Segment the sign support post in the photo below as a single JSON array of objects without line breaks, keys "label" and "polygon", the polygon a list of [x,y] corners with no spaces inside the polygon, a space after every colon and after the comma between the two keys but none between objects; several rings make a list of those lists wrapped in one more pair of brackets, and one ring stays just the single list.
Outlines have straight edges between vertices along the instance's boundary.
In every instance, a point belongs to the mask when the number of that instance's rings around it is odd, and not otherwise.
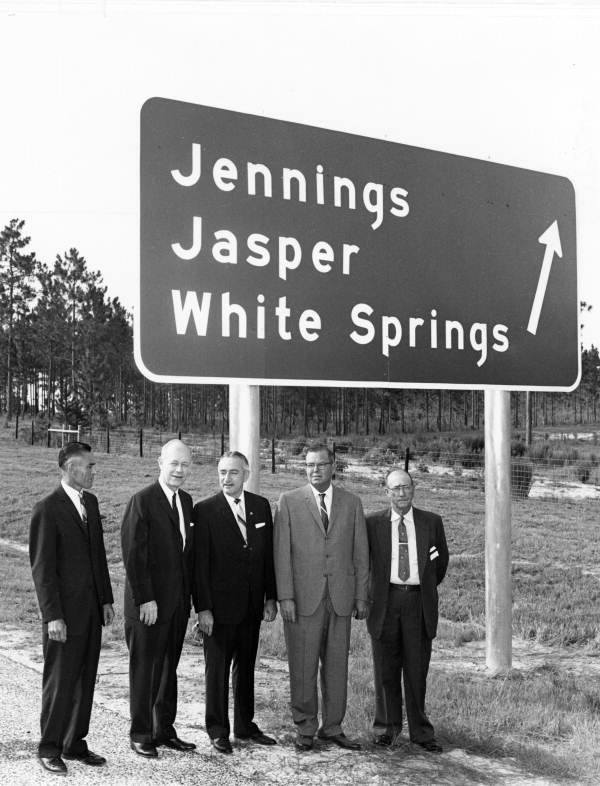
[{"label": "sign support post", "polygon": [[494,674],[505,673],[510,670],[512,663],[512,593],[511,570],[511,503],[510,472],[510,391],[485,389],[485,556],[486,614],[486,666]]},{"label": "sign support post", "polygon": [[246,489],[257,494],[260,490],[260,454],[259,449],[260,431],[259,427],[260,417],[260,390],[259,386],[243,384],[229,384],[229,442],[230,450],[239,450],[247,457],[250,467],[250,476],[246,485]]}]

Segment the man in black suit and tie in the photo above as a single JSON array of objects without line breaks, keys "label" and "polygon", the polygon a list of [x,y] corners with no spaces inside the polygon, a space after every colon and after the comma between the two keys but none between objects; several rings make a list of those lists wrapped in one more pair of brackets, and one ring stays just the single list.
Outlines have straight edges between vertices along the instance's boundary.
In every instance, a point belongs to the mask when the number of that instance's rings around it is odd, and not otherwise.
[{"label": "man in black suit and tie", "polygon": [[227,754],[232,752],[228,708],[228,688],[231,665],[234,702],[234,734],[236,738],[264,745],[274,745],[276,741],[263,733],[254,721],[254,672],[261,620],[272,622],[276,616],[276,593],[273,561],[272,516],[268,499],[242,489],[249,476],[249,467],[246,457],[238,451],[230,451],[222,456],[217,467],[221,492],[195,505],[196,553],[194,579],[194,602],[204,643],[206,708],[205,725],[212,744],[218,752]]},{"label": "man in black suit and tie", "polygon": [[157,746],[162,745],[178,751],[189,751],[197,747],[178,738],[174,725],[177,709],[177,670],[191,608],[191,579],[193,556],[192,497],[181,488],[187,477],[192,463],[190,450],[182,441],[175,439],[163,445],[159,461],[160,473],[157,481],[134,495],[128,503],[122,522],[122,547],[126,578],[124,604],[125,634],[130,656],[130,744],[135,753],[147,758],[157,758]]},{"label": "man in black suit and tie", "polygon": [[103,766],[107,759],[90,751],[85,738],[88,732],[100,649],[102,625],[111,625],[113,618],[113,598],[108,570],[97,498],[86,490],[93,486],[95,460],[90,446],[81,442],[70,442],[59,452],[58,463],[62,474],[59,487],[34,507],[30,527],[29,550],[33,576],[43,623],[43,645],[44,665],[42,686],[41,737],[38,747],[38,756],[43,767],[52,774],[67,775],[67,768],[63,759],[74,759],[91,766]]},{"label": "man in black suit and tie", "polygon": [[426,681],[431,653],[432,641],[436,634],[438,618],[438,586],[445,576],[449,557],[442,520],[439,516],[413,507],[414,483],[409,473],[400,469],[389,471],[385,481],[386,493],[391,502],[391,508],[367,516],[367,528],[370,552],[370,596],[371,608],[367,623],[373,650],[376,701],[374,725],[375,743],[384,746],[391,745],[395,736],[402,729],[402,677],[410,739],[429,752],[441,752],[442,748],[435,739],[433,727],[425,712]]}]

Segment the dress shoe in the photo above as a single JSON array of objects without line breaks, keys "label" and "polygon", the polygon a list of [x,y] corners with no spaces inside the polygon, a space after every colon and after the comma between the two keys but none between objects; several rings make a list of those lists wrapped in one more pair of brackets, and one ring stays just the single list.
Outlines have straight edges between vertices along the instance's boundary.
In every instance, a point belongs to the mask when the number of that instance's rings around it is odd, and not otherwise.
[{"label": "dress shoe", "polygon": [[392,745],[393,740],[392,735],[385,733],[375,735],[373,741],[375,745],[385,747],[383,746],[388,746]]},{"label": "dress shoe", "polygon": [[182,752],[188,752],[196,749],[196,745],[193,743],[183,741],[177,737],[162,740],[159,744],[166,747]]},{"label": "dress shoe", "polygon": [[52,773],[58,775],[67,775],[67,768],[63,760],[60,755],[57,755],[52,757],[46,757],[38,756],[39,760],[43,768]]},{"label": "dress shoe", "polygon": [[270,746],[278,744],[275,739],[266,735],[262,731],[258,731],[254,733],[246,736],[235,735],[236,739],[244,741],[250,741],[261,745]]},{"label": "dress shoe", "polygon": [[437,743],[435,739],[431,739],[433,740],[429,740],[422,742],[417,742],[416,744],[423,748],[426,751],[432,753],[442,753],[443,750],[441,746]]},{"label": "dress shoe", "polygon": [[133,750],[138,754],[144,757],[149,758],[158,758],[158,752],[156,747],[153,743],[139,742],[131,740],[130,745],[132,750]]},{"label": "dress shoe", "polygon": [[309,736],[298,735],[295,740],[294,744],[297,751],[301,752],[305,752],[309,751],[313,749],[313,738]]},{"label": "dress shoe", "polygon": [[91,766],[103,766],[107,762],[106,758],[89,750],[85,753],[80,755],[78,754],[73,754],[63,753],[63,758],[70,760],[76,760],[84,764]]},{"label": "dress shoe", "polygon": [[217,738],[212,738],[211,743],[214,748],[221,753],[228,754],[232,754],[233,750],[230,741],[227,737],[221,737]]},{"label": "dress shoe", "polygon": [[323,736],[319,738],[325,741],[332,742],[342,748],[349,750],[360,750],[362,745],[358,742],[347,738],[345,734],[342,731],[340,734],[328,736]]}]

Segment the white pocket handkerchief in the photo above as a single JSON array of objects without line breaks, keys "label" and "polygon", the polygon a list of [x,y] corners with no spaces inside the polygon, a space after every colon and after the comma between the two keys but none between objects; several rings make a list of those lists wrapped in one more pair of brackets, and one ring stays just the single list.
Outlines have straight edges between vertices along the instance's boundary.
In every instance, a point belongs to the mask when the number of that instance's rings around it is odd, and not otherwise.
[{"label": "white pocket handkerchief", "polygon": [[265,526],[265,522],[259,522],[261,523],[256,523],[255,528],[256,529],[260,528]]},{"label": "white pocket handkerchief", "polygon": [[439,552],[435,548],[430,551],[430,560],[433,560],[439,557]]}]

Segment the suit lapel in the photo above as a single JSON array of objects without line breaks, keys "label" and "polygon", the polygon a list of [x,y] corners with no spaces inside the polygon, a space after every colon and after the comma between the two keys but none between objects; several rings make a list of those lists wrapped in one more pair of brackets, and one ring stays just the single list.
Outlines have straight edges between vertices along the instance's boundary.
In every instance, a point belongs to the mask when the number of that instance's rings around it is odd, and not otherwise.
[{"label": "suit lapel", "polygon": [[82,520],[79,512],[70,498],[61,485],[57,488],[57,494],[62,507],[63,507],[66,516],[68,516],[76,527],[78,532],[85,538],[85,535],[82,524]]},{"label": "suit lapel", "polygon": [[413,508],[413,519],[415,530],[419,576],[421,580],[427,563],[428,555],[428,536],[426,522],[424,521],[420,510]]},{"label": "suit lapel", "polygon": [[[244,539],[240,530],[238,523],[226,498],[224,492],[221,492],[220,499],[221,515],[226,524],[234,534],[237,539],[244,543]],[[246,499],[244,496],[244,504],[246,503]]]},{"label": "suit lapel", "polygon": [[383,556],[383,562],[388,580],[391,574],[392,549],[391,542],[391,509],[380,517],[376,530],[377,536],[380,546],[381,553]]},{"label": "suit lapel", "polygon": [[[307,506],[315,522],[323,534],[325,534],[325,530],[323,524],[311,484],[304,487],[304,495]],[[333,504],[332,506],[332,512],[333,510]]]}]

